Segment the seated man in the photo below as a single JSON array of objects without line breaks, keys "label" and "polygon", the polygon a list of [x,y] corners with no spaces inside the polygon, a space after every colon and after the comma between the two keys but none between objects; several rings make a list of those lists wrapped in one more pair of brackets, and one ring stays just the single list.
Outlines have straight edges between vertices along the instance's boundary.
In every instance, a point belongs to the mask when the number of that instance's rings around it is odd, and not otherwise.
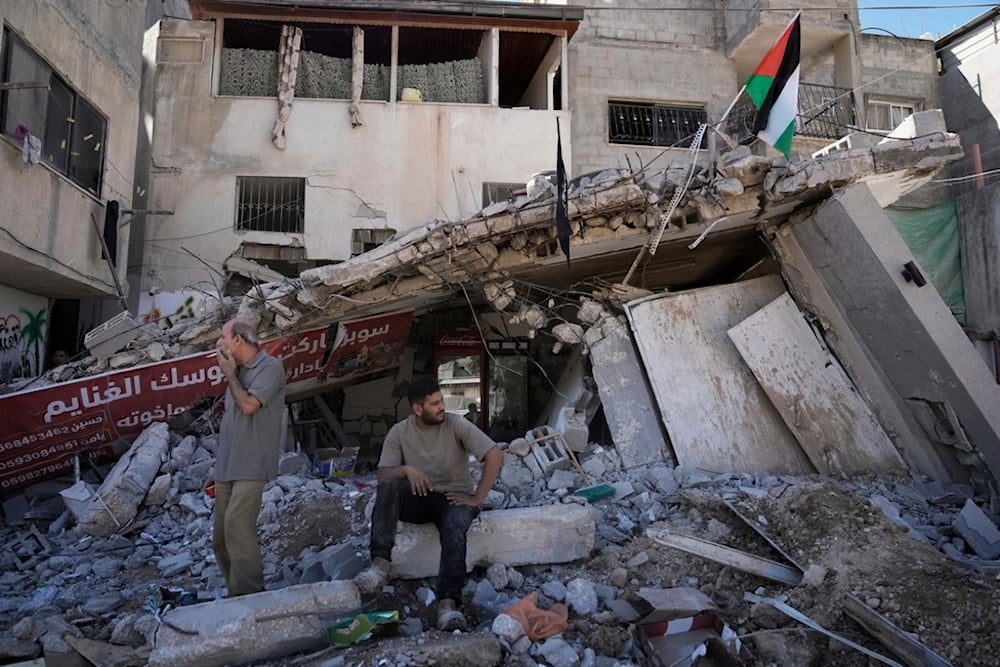
[{"label": "seated man", "polygon": [[[414,523],[434,523],[439,532],[441,555],[436,591],[439,601],[437,627],[442,630],[465,629],[465,618],[457,608],[466,578],[466,533],[498,476],[505,455],[487,436],[468,420],[446,412],[443,396],[436,380],[424,377],[411,381],[408,396],[413,414],[391,428],[385,439],[377,471],[378,485],[373,513],[370,546],[372,565],[356,576],[354,581],[363,594],[378,592],[388,579],[398,520]],[[470,495],[472,484],[468,457],[470,453],[483,463],[482,475],[474,493]]]}]

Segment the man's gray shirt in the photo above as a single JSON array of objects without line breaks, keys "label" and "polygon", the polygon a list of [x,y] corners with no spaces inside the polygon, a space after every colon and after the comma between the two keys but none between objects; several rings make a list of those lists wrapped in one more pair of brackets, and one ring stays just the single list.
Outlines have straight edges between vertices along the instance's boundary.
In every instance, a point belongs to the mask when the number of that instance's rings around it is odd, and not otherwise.
[{"label": "man's gray shirt", "polygon": [[251,415],[243,414],[228,387],[225,396],[225,410],[220,427],[218,448],[214,474],[216,480],[226,482],[241,480],[269,480],[277,476],[282,436],[281,429],[285,404],[285,374],[282,361],[260,350],[249,363],[238,371],[239,380],[248,393],[260,401],[261,407]]},{"label": "man's gray shirt", "polygon": [[422,428],[417,425],[417,418],[412,415],[392,427],[386,435],[378,467],[394,467],[409,464],[419,468],[430,478],[434,491],[472,493],[473,485],[468,458],[470,453],[480,462],[495,444],[490,438],[467,419],[446,412],[443,424]]}]

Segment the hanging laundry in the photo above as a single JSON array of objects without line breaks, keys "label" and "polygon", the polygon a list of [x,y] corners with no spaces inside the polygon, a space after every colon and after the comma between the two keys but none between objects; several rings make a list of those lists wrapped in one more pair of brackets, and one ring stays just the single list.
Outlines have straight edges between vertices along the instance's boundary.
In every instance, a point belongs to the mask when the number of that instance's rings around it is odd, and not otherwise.
[{"label": "hanging laundry", "polygon": [[23,137],[22,154],[22,159],[25,165],[32,166],[41,162],[41,154],[42,144],[40,138],[27,132]]},{"label": "hanging laundry", "polygon": [[279,111],[272,132],[272,142],[278,148],[284,150],[286,145],[286,124],[290,116],[294,97],[302,36],[301,28],[283,25],[279,50],[279,74],[278,89]]}]

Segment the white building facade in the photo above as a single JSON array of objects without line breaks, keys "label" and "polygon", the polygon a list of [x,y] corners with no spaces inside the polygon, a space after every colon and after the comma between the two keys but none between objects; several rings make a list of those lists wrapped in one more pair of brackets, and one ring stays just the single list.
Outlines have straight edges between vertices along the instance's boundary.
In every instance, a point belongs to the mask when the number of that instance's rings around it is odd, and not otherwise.
[{"label": "white building facade", "polygon": [[[510,3],[465,3],[457,13],[437,6],[449,3],[315,2],[289,4],[221,1],[191,3],[194,21],[164,19],[147,34],[146,57],[156,80],[147,119],[152,125],[149,207],[173,214],[144,220],[141,261],[133,257],[130,281],[143,295],[184,291],[219,293],[221,274],[229,270],[268,280],[274,273],[245,268],[260,263],[287,275],[364,252],[396,233],[434,219],[461,219],[523,186],[533,174],[555,168],[557,120],[562,126],[564,156],[570,160],[571,123],[561,101],[566,99],[566,46],[583,13],[578,9]],[[282,29],[297,29],[295,85],[290,107],[281,112],[277,96]],[[285,125],[280,141],[272,136],[280,110]]]}]

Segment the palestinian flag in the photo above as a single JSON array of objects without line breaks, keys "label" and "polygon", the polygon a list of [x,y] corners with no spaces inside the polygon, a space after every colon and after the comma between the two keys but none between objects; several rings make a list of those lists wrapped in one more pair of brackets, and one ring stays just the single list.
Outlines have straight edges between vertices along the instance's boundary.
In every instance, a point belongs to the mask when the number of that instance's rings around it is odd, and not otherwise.
[{"label": "palestinian flag", "polygon": [[790,155],[798,105],[798,90],[800,67],[800,16],[796,15],[774,45],[767,53],[747,82],[746,89],[758,111],[753,131],[759,138],[783,153],[786,157]]}]

